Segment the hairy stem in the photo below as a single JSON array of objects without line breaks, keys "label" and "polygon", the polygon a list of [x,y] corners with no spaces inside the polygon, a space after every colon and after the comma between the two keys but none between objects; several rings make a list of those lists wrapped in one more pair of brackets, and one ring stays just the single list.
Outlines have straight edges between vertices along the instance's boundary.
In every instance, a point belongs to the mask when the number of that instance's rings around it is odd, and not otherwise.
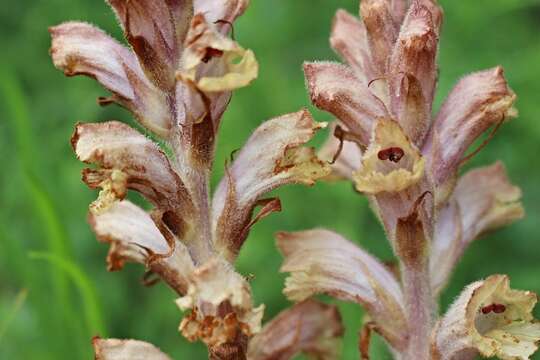
[{"label": "hairy stem", "polygon": [[432,326],[432,305],[431,288],[429,278],[429,269],[427,263],[415,266],[404,266],[402,271],[405,300],[409,323],[409,344],[403,360],[429,360],[429,354],[430,334]]}]

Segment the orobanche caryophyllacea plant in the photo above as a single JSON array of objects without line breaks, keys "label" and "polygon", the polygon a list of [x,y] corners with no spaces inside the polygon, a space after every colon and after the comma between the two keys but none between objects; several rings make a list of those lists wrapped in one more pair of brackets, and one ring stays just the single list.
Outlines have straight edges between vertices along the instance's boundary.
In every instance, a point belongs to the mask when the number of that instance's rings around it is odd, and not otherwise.
[{"label": "orobanche caryophyllacea plant", "polygon": [[[191,341],[201,340],[208,346],[210,359],[288,359],[301,350],[322,359],[335,358],[337,339],[342,332],[340,317],[335,307],[308,300],[285,311],[261,330],[262,306],[254,307],[248,282],[234,270],[233,263],[253,224],[272,212],[280,210],[279,198],[263,199],[265,193],[284,184],[293,183],[311,184],[331,171],[327,163],[318,159],[313,149],[304,146],[324,124],[319,124],[304,110],[267,121],[255,130],[232,164],[226,166],[224,177],[210,201],[209,183],[219,122],[234,89],[248,85],[257,75],[258,66],[252,51],[243,48],[229,36],[235,19],[243,13],[248,4],[246,0],[108,0],[121,24],[130,47],[126,47],[88,23],[70,22],[51,28],[53,62],[69,76],[82,74],[93,77],[112,93],[111,97],[98,99],[101,104],[118,103],[132,112],[142,126],[163,140],[173,154],[169,157],[152,141],[135,129],[116,121],[94,124],[78,124],[72,139],[72,145],[79,159],[96,167],[83,170],[83,181],[92,188],[101,188],[98,199],[90,206],[89,220],[99,239],[111,245],[107,260],[110,271],[121,269],[126,261],[139,262],[163,279],[180,296],[177,302],[179,308],[190,311],[180,324],[180,332]],[[153,359],[168,359],[153,345],[139,341],[94,338],[95,357],[100,360]],[[149,213],[125,198],[128,189],[141,193],[154,207]],[[257,206],[263,207],[254,215]]]},{"label": "orobanche caryophyllacea plant", "polygon": [[385,339],[397,359],[417,360],[434,359],[474,359],[478,354],[506,359],[527,359],[535,352],[540,336],[540,325],[531,314],[537,296],[531,292],[510,290],[508,276],[495,275],[469,285],[441,319],[437,319],[437,298],[467,246],[486,232],[513,222],[523,216],[520,189],[509,182],[502,163],[480,168],[458,177],[459,168],[478,151],[465,152],[490,127],[497,129],[506,120],[517,115],[513,105],[516,97],[507,84],[500,67],[471,74],[460,80],[435,117],[431,116],[438,71],[436,61],[443,12],[434,0],[362,0],[360,6],[361,20],[340,9],[336,14],[330,39],[332,47],[349,65],[330,62],[311,62],[304,65],[307,87],[314,105],[337,116],[334,132],[320,155],[334,163],[331,178],[352,179],[357,190],[367,196],[400,262],[399,276],[379,261],[336,233],[319,229],[278,235],[278,245],[285,258],[282,270],[291,274],[286,281],[285,294],[292,300],[301,301],[317,293],[324,293],[363,305],[370,316],[361,331],[360,352],[367,359],[370,333],[373,329]]}]

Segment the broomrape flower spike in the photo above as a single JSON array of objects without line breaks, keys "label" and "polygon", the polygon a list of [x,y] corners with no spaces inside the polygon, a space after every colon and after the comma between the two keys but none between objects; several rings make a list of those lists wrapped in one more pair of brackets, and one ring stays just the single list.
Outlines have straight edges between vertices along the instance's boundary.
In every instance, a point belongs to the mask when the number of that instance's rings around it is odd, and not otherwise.
[{"label": "broomrape flower spike", "polygon": [[[341,320],[335,307],[309,300],[286,310],[262,329],[263,305],[255,306],[248,281],[234,270],[234,262],[253,225],[262,218],[282,208],[278,198],[263,198],[266,193],[283,185],[295,183],[313,185],[316,180],[330,174],[330,166],[318,158],[314,149],[304,146],[325,124],[315,122],[306,109],[266,121],[253,133],[233,163],[226,166],[226,173],[214,195],[210,196],[209,181],[219,123],[234,90],[247,85],[257,77],[258,67],[254,54],[229,37],[235,20],[248,6],[248,0],[108,0],[123,29],[129,48],[90,24],[79,22],[69,22],[51,28],[52,43],[51,52],[54,64],[67,75],[85,75],[97,79],[112,95],[98,100],[101,105],[116,103],[128,109],[145,128],[155,133],[173,151],[170,157],[154,142],[133,128],[118,121],[77,125],[71,142],[78,159],[94,167],[83,170],[83,180],[90,188],[101,189],[98,199],[90,205],[89,222],[99,240],[110,244],[107,260],[109,271],[120,270],[126,262],[139,262],[147,268],[147,275],[156,274],[178,294],[178,307],[187,313],[180,325],[180,332],[190,341],[201,340],[207,345],[210,359],[289,359],[299,352],[306,352],[320,359],[331,359],[335,357],[339,337],[342,333]],[[163,360],[169,358],[154,346],[140,341],[94,338],[96,360],[140,359]],[[137,191],[153,206],[149,212],[127,199],[130,191]]]},{"label": "broomrape flower spike", "polygon": [[[373,329],[385,339],[396,359],[408,360],[449,359],[473,359],[476,355],[497,356],[502,359],[528,359],[536,350],[540,337],[539,326],[531,313],[537,297],[532,292],[510,290],[508,276],[496,275],[468,286],[442,319],[436,317],[438,296],[447,283],[454,267],[470,243],[488,232],[512,223],[524,216],[520,189],[511,183],[501,163],[472,170],[459,177],[459,168],[480,150],[504,122],[518,114],[513,106],[516,96],[507,83],[501,66],[467,75],[459,81],[436,114],[431,115],[438,74],[437,57],[443,13],[436,0],[361,0],[360,18],[338,9],[333,22],[329,43],[346,64],[334,62],[308,62],[304,64],[307,89],[314,105],[336,117],[330,137],[318,154],[331,164],[332,172],[325,180],[352,180],[357,190],[366,195],[382,224],[399,263],[399,269],[392,271],[371,255],[332,231],[321,229],[277,234],[277,244],[285,259],[281,270],[290,274],[285,283],[284,294],[293,301],[302,301],[316,294],[322,293],[364,306],[368,314],[359,341],[362,358],[369,358],[369,335]],[[492,132],[477,150],[468,149],[490,127]]]}]

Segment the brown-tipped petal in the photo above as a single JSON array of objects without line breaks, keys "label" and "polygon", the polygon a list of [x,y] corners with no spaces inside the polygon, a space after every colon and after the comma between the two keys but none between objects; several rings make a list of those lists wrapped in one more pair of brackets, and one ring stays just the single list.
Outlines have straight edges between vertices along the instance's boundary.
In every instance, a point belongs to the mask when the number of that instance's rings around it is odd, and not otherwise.
[{"label": "brown-tipped petal", "polygon": [[340,315],[336,306],[328,305],[312,300],[307,300],[281,312],[271,321],[265,325],[261,331],[250,341],[248,357],[251,360],[287,360],[302,352],[314,358],[322,360],[331,360],[339,358],[340,339],[344,331]]},{"label": "brown-tipped petal", "polygon": [[213,222],[216,246],[231,259],[235,258],[248,233],[244,229],[250,224],[252,211],[258,200],[266,193],[283,185],[295,183],[309,185],[313,185],[317,179],[327,176],[330,172],[329,165],[317,158],[313,148],[301,146],[311,139],[318,130],[326,125],[325,123],[316,123],[306,109],[298,112],[285,115],[267,121],[257,128],[237,155],[236,159],[223,178],[216,191],[213,202]]},{"label": "brown-tipped petal", "polygon": [[527,360],[537,350],[540,339],[540,324],[533,318],[532,311],[537,301],[537,295],[531,292],[510,289],[508,276],[503,275],[493,275],[482,281],[478,281],[467,286],[437,326],[433,338],[433,358],[444,360],[456,359],[457,354],[462,354],[467,351],[477,351],[486,358],[494,356],[504,360]]},{"label": "brown-tipped petal", "polygon": [[[396,116],[403,114],[401,107],[403,103],[402,97],[408,95],[403,93],[403,78],[408,76],[418,80],[421,94],[425,103],[425,108],[430,118],[432,104],[437,78],[437,70],[436,59],[438,47],[438,32],[432,19],[432,15],[427,7],[421,6],[419,2],[413,2],[408,12],[392,54],[389,70],[390,74],[390,94],[392,109]],[[421,135],[425,134],[424,130],[428,125],[425,118],[417,124],[405,124],[406,119],[397,118],[404,128],[413,128],[417,126],[423,130]]]},{"label": "brown-tipped petal", "polygon": [[238,17],[241,16],[250,4],[250,0],[222,0],[218,1],[214,0],[194,0],[195,12],[197,14],[203,14],[209,23],[216,23],[220,29],[220,32],[226,33],[232,30],[231,26]]},{"label": "brown-tipped petal", "polygon": [[293,233],[278,233],[277,238],[277,244],[285,259],[280,271],[292,273],[286,280],[285,295],[293,301],[301,301],[319,293],[324,293],[346,301],[352,301],[363,305],[377,324],[376,329],[380,334],[386,338],[393,347],[398,348],[404,345],[407,326],[402,306],[402,294],[399,284],[391,273],[377,260],[372,256],[336,233],[327,230],[318,229]]},{"label": "brown-tipped petal", "polygon": [[89,221],[98,239],[111,245],[107,259],[109,272],[122,269],[125,262],[137,262],[145,265],[162,277],[171,287],[180,293],[184,293],[188,289],[187,276],[193,271],[193,264],[185,246],[177,241],[171,246],[161,233],[148,213],[129,201],[125,200],[116,202],[104,211],[97,213],[89,212]]},{"label": "brown-tipped petal", "polygon": [[210,347],[217,347],[222,344],[231,343],[242,337],[250,337],[260,331],[262,318],[264,310],[264,304],[254,309],[250,289],[246,280],[240,275],[227,263],[221,259],[215,258],[198,267],[191,275],[189,287],[186,296],[177,299],[176,303],[183,311],[191,309],[191,313],[183,319],[180,325],[180,331],[190,341],[201,340]]},{"label": "brown-tipped petal", "polygon": [[432,282],[434,290],[439,291],[446,283],[454,267],[469,244],[485,233],[515,222],[524,216],[524,210],[521,201],[521,192],[520,188],[510,183],[502,163],[498,162],[493,165],[472,170],[467,173],[460,178],[448,205],[440,210],[438,217],[431,256]]},{"label": "brown-tipped petal", "polygon": [[96,360],[170,360],[170,357],[163,353],[160,349],[149,343],[141,341],[129,339],[122,340],[120,339],[102,339],[97,337],[92,340]]},{"label": "brown-tipped petal", "polygon": [[157,88],[148,81],[133,53],[103,32],[90,24],[75,22],[67,22],[49,29],[52,38],[51,55],[55,66],[63,71],[67,76],[86,75],[96,79],[108,90],[114,94],[110,101],[116,102],[130,110],[145,127],[161,136],[166,137],[172,122],[165,97]]},{"label": "brown-tipped petal", "polygon": [[398,123],[390,119],[380,118],[374,128],[370,144],[362,159],[362,167],[353,174],[355,181],[357,190],[363,192],[371,194],[375,194],[383,192],[393,193],[402,191],[417,183],[422,179],[424,172],[424,165],[425,161],[416,147],[408,138],[401,128]]},{"label": "brown-tipped petal", "polygon": [[399,24],[396,24],[392,12],[392,5],[390,0],[363,0],[360,4],[360,12],[366,28],[373,61],[377,68],[379,76],[384,76],[387,72],[388,58],[389,60],[396,39],[398,35]]},{"label": "brown-tipped petal", "polygon": [[165,208],[189,207],[190,200],[186,190],[180,178],[172,168],[166,156],[155,143],[128,125],[115,121],[103,123],[94,123],[78,124],[72,138],[72,144],[78,158],[85,163],[92,163],[99,166],[99,170],[86,170],[84,179],[91,188],[102,186],[101,182],[111,177],[116,171],[125,174],[127,187],[140,192],[157,206]]},{"label": "brown-tipped petal", "polygon": [[330,180],[338,180],[345,179],[352,180],[353,173],[358,170],[361,165],[362,153],[358,145],[351,141],[345,140],[341,141],[339,140],[335,131],[337,123],[333,123],[330,128],[329,135],[326,141],[319,151],[318,155],[321,160],[326,161],[330,164],[332,171],[330,175],[325,179]]},{"label": "brown-tipped petal", "polygon": [[358,135],[364,146],[368,144],[373,126],[377,118],[387,116],[387,110],[382,100],[373,95],[366,85],[361,82],[351,68],[337,63],[327,62],[304,63],[304,72],[309,93],[313,104],[322,110],[332,113],[348,127],[350,131]]},{"label": "brown-tipped petal", "polygon": [[332,47],[341,58],[349,64],[354,71],[359,80],[366,85],[372,80],[378,76],[373,66],[367,39],[367,33],[363,22],[346,11],[342,9],[337,11],[332,24],[332,32],[330,38],[330,43]]},{"label": "brown-tipped petal", "polygon": [[193,12],[193,4],[192,0],[157,1],[151,0],[107,0],[115,12],[123,28],[126,38],[131,45],[146,73],[155,85],[167,91],[174,87],[174,74],[177,63]]},{"label": "brown-tipped petal", "polygon": [[[427,8],[431,15],[435,30],[438,36],[440,33],[443,22],[443,15],[444,15],[442,7],[439,5],[437,0],[415,0],[422,6]],[[400,0],[405,1],[407,0]],[[395,1],[401,1],[397,0]]]},{"label": "brown-tipped petal", "polygon": [[469,146],[484,132],[490,127],[499,123],[507,118],[515,115],[515,111],[512,107],[516,97],[512,90],[508,86],[501,67],[495,68],[471,74],[462,79],[454,88],[442,106],[430,131],[428,142],[425,147],[424,152],[429,154],[429,160],[434,179],[438,185],[443,184],[455,174]]},{"label": "brown-tipped petal", "polygon": [[219,32],[216,26],[208,22],[202,14],[198,14],[192,20],[186,42],[186,46],[181,61],[181,68],[177,73],[177,77],[182,81],[194,84],[199,91],[211,93],[234,90],[246,86],[258,76],[258,64],[255,58],[253,51],[242,48],[238,43]]}]

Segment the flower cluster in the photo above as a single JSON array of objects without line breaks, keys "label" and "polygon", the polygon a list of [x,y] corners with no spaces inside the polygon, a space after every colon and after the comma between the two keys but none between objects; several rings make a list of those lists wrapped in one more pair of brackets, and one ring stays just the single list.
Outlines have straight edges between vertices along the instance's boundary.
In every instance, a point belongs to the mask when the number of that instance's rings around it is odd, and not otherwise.
[{"label": "flower cluster", "polygon": [[[78,159],[94,166],[83,171],[83,181],[91,188],[100,188],[98,199],[90,205],[89,221],[99,240],[111,244],[107,260],[109,270],[120,270],[127,261],[144,264],[149,272],[164,280],[178,295],[177,305],[188,313],[180,324],[180,332],[190,341],[201,340],[208,346],[210,357],[217,359],[246,359],[267,359],[279,357],[286,358],[303,351],[325,358],[332,357],[335,339],[342,332],[340,319],[334,307],[311,301],[299,304],[283,313],[261,331],[264,306],[254,307],[248,281],[234,270],[234,262],[252,226],[263,217],[282,209],[278,198],[264,198],[264,194],[282,185],[296,183],[310,185],[330,172],[330,167],[316,156],[314,149],[304,146],[324,124],[315,122],[306,110],[284,115],[265,122],[257,128],[231,164],[226,165],[226,173],[214,194],[210,197],[209,181],[219,123],[234,90],[247,85],[257,76],[258,64],[252,51],[245,49],[229,37],[235,20],[248,6],[247,0],[108,0],[123,29],[129,47],[124,46],[94,26],[80,22],[69,22],[51,28],[52,44],[51,53],[54,64],[68,76],[87,75],[101,83],[113,95],[97,99],[101,105],[116,103],[128,109],[143,127],[164,142],[162,147],[137,130],[117,121],[77,125],[71,141]],[[149,344],[131,340],[110,340],[95,338],[94,343],[97,358],[110,360],[131,358],[166,359],[165,355]],[[152,205],[149,212],[127,199],[128,191],[137,191]]]},{"label": "flower cluster", "polygon": [[[507,359],[528,359],[538,348],[540,325],[532,316],[536,294],[510,289],[507,275],[495,275],[468,285],[444,316],[436,318],[438,297],[467,246],[487,232],[522,218],[521,189],[511,184],[501,162],[459,175],[461,166],[474,156],[504,122],[516,116],[515,98],[500,67],[473,73],[460,80],[434,117],[432,113],[438,73],[437,56],[443,13],[436,0],[361,0],[360,19],[340,9],[336,14],[329,42],[348,65],[332,62],[308,62],[303,67],[312,104],[336,117],[331,136],[318,154],[305,144],[327,123],[316,123],[306,109],[266,121],[256,129],[231,164],[225,165],[225,175],[212,195],[209,184],[220,121],[234,90],[246,86],[258,76],[256,56],[230,37],[235,20],[247,9],[249,0],[107,0],[121,23],[128,47],[88,23],[70,22],[51,28],[53,63],[67,75],[86,75],[98,80],[112,95],[97,99],[101,105],[116,103],[131,111],[142,127],[161,140],[160,145],[132,127],[116,121],[77,125],[71,142],[78,159],[94,166],[83,170],[83,181],[91,188],[100,189],[98,198],[90,206],[89,221],[99,240],[111,244],[107,260],[109,270],[120,270],[126,262],[139,262],[169,285],[178,295],[176,303],[186,313],[179,330],[190,341],[201,340],[207,345],[210,359],[286,360],[301,352],[319,359],[337,359],[342,326],[337,308],[310,299],[320,292],[364,306],[368,313],[360,335],[359,349],[364,360],[368,358],[371,331],[383,337],[398,360],[472,359],[479,354]],[[367,196],[400,263],[394,270],[337,233],[323,229],[277,234],[277,244],[285,259],[281,270],[289,273],[283,293],[295,304],[262,327],[263,305],[255,306],[248,281],[235,271],[234,263],[254,223],[282,208],[278,198],[264,198],[268,192],[289,183],[313,185],[317,179],[353,181],[357,191]],[[93,343],[97,360],[168,359],[157,347],[141,341],[95,338]],[[128,200],[128,191],[138,191],[151,205],[148,211]],[[493,133],[475,150],[468,150],[491,127]]]},{"label": "flower cluster", "polygon": [[497,67],[468,75],[459,81],[435,116],[431,115],[437,80],[437,53],[443,14],[435,0],[361,0],[360,19],[340,9],[334,19],[330,43],[347,65],[334,62],[306,62],[304,68],[307,86],[313,105],[337,117],[332,134],[318,155],[334,164],[329,180],[348,179],[354,183],[357,191],[366,195],[376,215],[381,222],[400,265],[398,275],[366,252],[334,232],[322,229],[278,234],[277,243],[285,259],[281,271],[290,272],[284,292],[292,300],[300,301],[320,292],[363,305],[369,314],[362,333],[360,352],[368,359],[369,335],[372,329],[384,338],[398,359],[472,359],[478,354],[506,359],[527,359],[535,351],[540,340],[540,326],[530,315],[536,301],[535,294],[509,289],[507,276],[497,275],[470,285],[442,319],[436,320],[437,299],[456,264],[469,244],[487,232],[513,222],[523,216],[520,189],[511,184],[501,163],[473,170],[460,177],[459,170],[487,141],[476,150],[466,153],[473,143],[490,128],[497,130],[502,123],[517,115],[513,105],[516,97],[505,80],[502,68]]}]

